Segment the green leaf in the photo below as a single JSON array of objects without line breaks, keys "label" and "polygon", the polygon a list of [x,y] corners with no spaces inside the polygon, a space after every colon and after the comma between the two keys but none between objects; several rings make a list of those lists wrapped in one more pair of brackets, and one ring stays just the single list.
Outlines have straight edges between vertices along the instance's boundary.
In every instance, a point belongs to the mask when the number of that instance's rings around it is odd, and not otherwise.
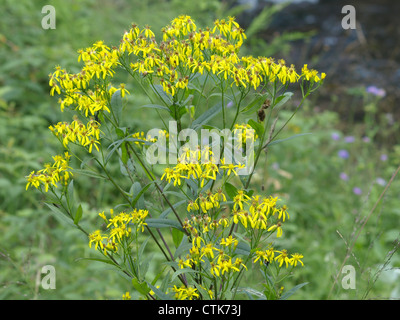
[{"label": "green leaf", "polygon": [[175,278],[181,274],[188,273],[198,273],[200,272],[191,268],[181,268],[183,269],[178,269],[178,270],[174,272],[171,278],[171,281],[175,280]]},{"label": "green leaf", "polygon": [[74,180],[72,179],[68,185],[67,192],[67,201],[68,209],[71,210],[71,205],[73,202],[74,186]]},{"label": "green leaf", "polygon": [[148,284],[148,285],[155,294],[156,296],[162,300],[171,300],[173,299],[166,294],[154,286],[149,283]]},{"label": "green leaf", "polygon": [[256,111],[253,109],[260,108],[262,104],[265,100],[266,100],[268,95],[263,95],[256,97],[254,100],[241,110],[240,109],[240,113],[252,113]]},{"label": "green leaf", "polygon": [[140,259],[140,257],[141,257],[148,242],[151,237],[152,236],[148,236],[146,239],[141,245],[139,249],[138,255]]},{"label": "green leaf", "polygon": [[299,136],[309,135],[313,133],[300,133],[302,134],[297,134],[287,138],[283,139],[281,139],[275,140],[271,142],[267,145],[264,146],[264,148],[267,146],[272,146],[272,145],[280,143],[285,141],[290,140],[294,138],[301,137]]},{"label": "green leaf", "polygon": [[121,146],[121,159],[124,164],[127,164],[129,157],[129,156],[126,145],[126,141],[124,141]]},{"label": "green leaf", "polygon": [[135,207],[139,200],[141,200],[140,201],[139,205],[141,209],[144,208],[143,197],[142,198],[143,195],[154,182],[151,182],[142,188],[139,182],[135,182],[132,186],[132,188],[131,189],[133,193],[132,197],[133,199],[130,206]]},{"label": "green leaf", "polygon": [[115,91],[111,98],[111,107],[112,111],[118,122],[121,120],[122,110],[122,105],[121,90],[116,90],[118,91]]},{"label": "green leaf", "polygon": [[78,208],[75,214],[74,220],[74,224],[77,225],[78,225],[79,221],[81,220],[83,211],[82,208],[81,203],[78,207]]},{"label": "green leaf", "polygon": [[253,296],[255,296],[261,300],[265,300],[265,296],[264,293],[259,291],[252,288],[246,287],[242,287],[237,289],[237,293],[245,293],[250,300],[254,300]]},{"label": "green leaf", "polygon": [[150,108],[155,109],[164,110],[169,112],[170,111],[168,107],[156,104],[146,104],[148,105],[144,105],[139,108]]},{"label": "green leaf", "polygon": [[[171,211],[172,213],[172,209],[173,208],[169,207],[161,213],[159,217],[161,219],[162,219],[166,218],[169,214]],[[182,200],[174,204],[173,207],[175,209],[184,203],[186,203],[186,199],[184,200]]]},{"label": "green leaf", "polygon": [[126,136],[126,128],[121,128],[117,127],[116,126],[115,131],[118,136],[118,137],[123,138]]},{"label": "green leaf", "polygon": [[165,267],[161,269],[161,270],[155,277],[151,283],[151,285],[153,285],[154,286],[158,280],[163,274],[165,270],[167,267],[166,265]]},{"label": "green leaf", "polygon": [[150,292],[151,289],[150,288],[146,282],[140,282],[135,278],[133,278],[132,281],[132,283],[135,289],[140,293],[145,296],[146,295]]},{"label": "green leaf", "polygon": [[186,235],[185,235],[182,240],[179,246],[176,250],[174,254],[174,259],[178,258],[181,255],[186,253],[192,248],[192,244],[188,242],[188,239]]},{"label": "green leaf", "polygon": [[293,95],[293,93],[291,92],[285,92],[284,94],[276,98],[273,107],[272,105],[273,110],[274,108],[278,108],[280,107],[288,101]]},{"label": "green leaf", "polygon": [[118,160],[120,167],[120,171],[124,176],[128,176],[135,171],[135,165],[132,159],[128,158],[126,164],[124,164],[122,159],[120,158],[118,158]]},{"label": "green leaf", "polygon": [[84,260],[95,261],[108,264],[115,266],[115,263],[112,261],[107,259],[95,258],[79,258],[74,261],[77,261]]},{"label": "green leaf", "polygon": [[246,195],[251,198],[254,193],[254,190],[252,189],[246,189],[244,190]]},{"label": "green leaf", "polygon": [[85,175],[94,178],[102,179],[106,179],[108,178],[104,176],[99,173],[95,172],[91,170],[79,169],[74,169],[73,171],[74,175],[75,173]]},{"label": "green leaf", "polygon": [[163,101],[168,105],[172,105],[172,101],[170,97],[163,89],[162,85],[157,84],[153,86],[152,87],[153,91],[160,96]]},{"label": "green leaf", "polygon": [[203,286],[195,282],[194,283],[194,284],[197,289],[201,295],[202,296],[202,300],[209,300],[210,298],[210,297],[209,293],[205,290]]},{"label": "green leaf", "polygon": [[167,219],[157,219],[149,218],[151,219],[146,219],[146,222],[149,227],[156,228],[163,228],[170,227],[175,228],[183,232],[184,232],[184,230],[178,221]]},{"label": "green leaf", "polygon": [[264,132],[264,126],[261,124],[257,122],[252,119],[251,118],[248,122],[248,123],[255,131],[258,136],[259,137],[261,138]]},{"label": "green leaf", "polygon": [[196,129],[200,127],[208,122],[216,116],[222,111],[222,107],[221,109],[222,104],[220,103],[219,103],[214,106],[206,111],[197,118],[197,119],[192,122],[191,127],[192,129]]},{"label": "green leaf", "polygon": [[250,254],[251,248],[249,244],[247,242],[239,241],[235,251],[238,254],[240,254],[244,256],[248,256]]},{"label": "green leaf", "polygon": [[110,144],[107,149],[108,149],[112,148],[105,158],[105,164],[108,162],[111,156],[118,148],[122,143],[129,141],[135,142],[137,141],[145,144],[148,145],[153,144],[147,141],[143,141],[142,139],[133,138],[128,136],[122,139],[116,141]]},{"label": "green leaf", "polygon": [[172,234],[173,240],[175,247],[179,247],[180,244],[184,235],[185,234],[177,229],[173,228],[172,230]]},{"label": "green leaf", "polygon": [[66,224],[74,226],[72,219],[64,213],[53,204],[45,203],[45,205],[52,211],[50,211],[56,219],[62,223],[66,223]]},{"label": "green leaf", "polygon": [[224,186],[225,188],[225,190],[229,198],[232,199],[237,195],[237,188],[228,182],[226,182]]},{"label": "green leaf", "polygon": [[280,299],[282,300],[286,300],[287,299],[291,296],[298,290],[304,286],[308,284],[308,282],[303,282],[305,283],[302,283],[298,285],[297,285],[288,291],[283,294]]}]

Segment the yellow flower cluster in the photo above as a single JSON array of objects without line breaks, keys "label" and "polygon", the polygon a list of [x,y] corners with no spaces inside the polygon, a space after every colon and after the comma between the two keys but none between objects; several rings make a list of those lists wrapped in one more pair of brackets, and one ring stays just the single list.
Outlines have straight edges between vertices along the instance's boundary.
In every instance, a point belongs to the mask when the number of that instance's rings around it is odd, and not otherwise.
[{"label": "yellow flower cluster", "polygon": [[86,125],[81,121],[76,118],[72,123],[60,122],[53,126],[48,127],[62,142],[65,148],[68,144],[70,142],[79,144],[85,147],[88,146],[89,153],[91,153],[93,146],[99,151],[98,144],[100,144],[99,140],[100,138],[100,123],[91,118]]},{"label": "yellow flower cluster", "polygon": [[[282,224],[289,216],[286,205],[279,207],[275,204],[279,198],[271,196],[267,198],[260,199],[260,196],[252,196],[252,198],[248,197],[242,190],[238,190],[237,194],[233,200],[234,204],[233,209],[233,220],[235,224],[241,223],[247,229],[249,225],[253,229],[267,229],[268,232],[272,232],[277,231],[277,236],[278,238],[282,236]],[[268,223],[268,217],[273,217],[276,215],[278,221],[272,224]]]},{"label": "yellow flower cluster", "polygon": [[62,182],[64,186],[67,184],[72,175],[70,170],[69,163],[70,156],[68,152],[65,152],[64,155],[57,155],[53,157],[54,163],[52,164],[45,164],[45,168],[38,171],[37,172],[33,171],[26,178],[28,182],[26,186],[27,190],[29,186],[33,186],[38,189],[40,186],[44,186],[44,191],[48,193],[49,187],[53,186],[57,189],[57,183]]},{"label": "yellow flower cluster", "polygon": [[[192,213],[191,217],[184,220],[183,225],[191,240],[192,246],[188,254],[180,258],[178,264],[180,268],[194,268],[201,263],[210,265],[209,276],[218,277],[228,276],[232,273],[240,272],[241,268],[247,269],[243,259],[238,256],[237,248],[240,240],[232,234],[233,225],[241,224],[250,238],[256,234],[256,230],[259,230],[259,235],[264,234],[265,238],[277,231],[276,237],[282,236],[281,223],[289,217],[286,206],[278,207],[277,202],[278,198],[254,196],[250,197],[242,190],[238,190],[233,202],[233,209],[229,215],[223,209],[228,203],[222,189],[214,193],[209,191],[205,194],[200,194],[196,200],[188,202],[187,211]],[[264,264],[277,261],[280,268],[284,262],[288,266],[297,266],[298,262],[303,265],[300,254],[293,254],[290,258],[286,250],[279,251],[270,247],[266,250],[258,250],[252,254],[253,263],[259,261]]]},{"label": "yellow flower cluster", "polygon": [[126,293],[122,295],[122,300],[131,300],[131,297],[129,292],[126,292]]},{"label": "yellow flower cluster", "polygon": [[[285,262],[286,268],[290,265],[296,267],[299,262],[303,267],[304,265],[301,260],[304,256],[298,253],[292,254],[290,259],[289,255],[286,249],[280,250],[276,250],[272,247],[267,248],[269,249],[263,250],[258,250],[255,252],[255,256],[253,260],[255,264],[258,260],[262,266],[262,264],[267,265],[275,260],[279,263],[280,268]],[[279,254],[275,257],[276,252]]]},{"label": "yellow flower cluster", "polygon": [[[119,51],[115,48],[110,48],[103,43],[103,41],[98,41],[91,47],[78,51],[79,55],[78,61],[83,61],[84,65],[80,72],[73,74],[69,73],[64,69],[57,65],[55,72],[49,75],[49,84],[51,88],[50,94],[52,95],[56,92],[59,94],[63,93],[64,99],[59,100],[62,112],[65,107],[73,105],[87,117],[89,113],[92,115],[99,111],[105,111],[110,112],[108,107],[112,94],[117,90],[115,87],[109,86],[108,88],[104,87],[104,81],[108,75],[112,77],[115,73],[114,69],[119,65]],[[121,93],[122,97],[127,91],[123,84],[120,85]],[[95,83],[94,89],[90,89],[90,81],[93,79]]]},{"label": "yellow flower cluster", "polygon": [[211,209],[220,207],[220,202],[226,201],[226,197],[224,193],[223,194],[222,189],[219,189],[214,195],[211,191],[207,191],[206,195],[200,194],[198,198],[194,201],[190,200],[187,209],[188,212],[195,211],[201,211],[202,213],[206,213]]},{"label": "yellow flower cluster", "polygon": [[246,140],[248,139],[253,142],[258,139],[258,135],[257,135],[252,127],[248,124],[235,124],[234,127],[233,132],[236,137],[237,132],[238,133],[241,133],[241,136],[242,144],[246,144]]},{"label": "yellow flower cluster", "polygon": [[201,188],[210,180],[216,180],[221,168],[225,172],[228,177],[232,173],[237,175],[236,171],[244,167],[244,165],[238,164],[225,164],[225,158],[221,159],[221,166],[216,165],[217,160],[213,158],[213,152],[207,145],[202,151],[198,145],[198,148],[194,150],[188,148],[179,156],[178,163],[173,169],[168,167],[164,169],[164,173],[161,178],[161,180],[166,180],[169,184],[173,179],[174,183],[174,186],[181,185],[181,179],[194,179],[198,181]]},{"label": "yellow flower cluster", "polygon": [[145,220],[148,214],[148,210],[139,210],[135,209],[129,213],[124,212],[114,215],[114,209],[110,210],[111,217],[107,219],[103,211],[99,215],[105,222],[107,225],[108,233],[102,233],[99,229],[89,235],[89,244],[90,248],[94,243],[96,251],[99,247],[106,254],[109,252],[117,252],[119,244],[130,236],[132,229],[130,225],[136,225],[136,232],[143,232],[146,225]]},{"label": "yellow flower cluster", "polygon": [[[145,134],[142,130],[141,132],[137,132],[133,134],[132,135],[133,138],[140,140],[143,140],[141,141],[135,141],[135,144],[139,145],[141,144],[145,144],[145,142],[149,142],[153,143],[157,142],[158,139],[155,137],[153,137],[150,135],[145,136]],[[164,136],[167,140],[169,137],[169,133],[165,130],[159,130],[159,136]]]},{"label": "yellow flower cluster", "polygon": [[178,300],[192,300],[198,298],[199,298],[199,294],[197,293],[197,289],[190,286],[183,286],[179,288],[176,286],[175,285],[172,289],[173,292],[175,292],[175,299]]},{"label": "yellow flower cluster", "polygon": [[261,57],[255,58],[251,56],[239,57],[238,52],[246,36],[243,30],[237,23],[233,17],[215,21],[213,29],[197,29],[193,19],[189,16],[180,16],[171,22],[171,25],[162,29],[163,35],[163,41],[158,43],[148,26],[141,30],[137,25],[132,25],[131,29],[124,34],[119,50],[120,55],[126,53],[134,59],[130,66],[133,72],[138,72],[143,75],[150,75],[158,78],[165,92],[173,96],[177,94],[179,90],[187,88],[190,79],[196,72],[201,74],[205,72],[243,88],[250,86],[256,89],[262,85],[279,80],[282,84],[293,83],[304,80],[314,83],[318,83],[326,77],[324,73],[319,75],[317,71],[310,70],[304,65],[301,75],[297,73],[293,65],[287,66],[283,59],[276,62],[271,58]]}]

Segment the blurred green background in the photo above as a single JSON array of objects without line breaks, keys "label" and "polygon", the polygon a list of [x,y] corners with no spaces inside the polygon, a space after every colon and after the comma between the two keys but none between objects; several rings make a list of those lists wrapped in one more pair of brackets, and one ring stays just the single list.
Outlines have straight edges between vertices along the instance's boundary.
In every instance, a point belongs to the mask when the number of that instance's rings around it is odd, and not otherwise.
[{"label": "blurred green background", "polygon": [[[360,299],[365,298],[400,299],[400,260],[396,251],[399,245],[400,179],[396,177],[365,225],[365,220],[399,164],[400,153],[397,97],[390,80],[400,76],[399,57],[380,52],[376,45],[378,34],[370,31],[368,22],[361,21],[356,30],[341,30],[341,1],[336,2],[336,10],[329,10],[329,2],[291,4],[245,1],[237,2],[212,0],[192,2],[181,0],[162,1],[96,0],[55,1],[27,0],[18,1],[0,0],[2,15],[0,22],[0,299],[121,299],[123,293],[132,289],[124,279],[100,264],[79,259],[91,255],[87,240],[78,230],[72,230],[56,221],[41,203],[40,194],[31,190],[25,191],[25,176],[38,169],[62,149],[47,127],[71,115],[60,114],[57,98],[49,95],[48,76],[57,64],[72,71],[78,71],[77,50],[89,46],[97,40],[103,40],[110,45],[117,45],[124,31],[134,22],[141,26],[150,25],[156,32],[181,13],[191,15],[198,26],[211,26],[215,19],[235,15],[249,36],[242,54],[262,55],[284,58],[298,66],[305,63],[328,75],[325,86],[298,112],[282,138],[301,133],[313,133],[272,146],[266,159],[260,166],[254,178],[255,187],[261,192],[278,194],[288,204],[291,220],[286,225],[286,234],[283,245],[292,251],[303,253],[305,266],[297,271],[285,286],[290,287],[303,282],[310,282],[294,295],[294,299]],[[88,225],[94,224],[98,212],[113,205],[109,186],[99,184],[95,190],[90,180],[77,183],[81,202],[88,214],[85,218]],[[330,290],[348,249],[360,229],[362,230],[346,263],[354,266],[356,273],[356,289],[344,289],[341,283],[343,275],[339,273],[338,284],[329,296]],[[44,290],[41,286],[41,267],[48,264],[56,268],[56,290]],[[56,30],[45,30],[41,28],[42,6],[52,4],[56,10]],[[133,126],[150,128],[158,124],[144,112],[131,118]],[[260,274],[254,273],[242,282],[242,286],[259,288]],[[290,104],[282,117],[290,115]],[[139,93],[134,99],[143,100]],[[323,21],[333,23],[328,27]]]}]

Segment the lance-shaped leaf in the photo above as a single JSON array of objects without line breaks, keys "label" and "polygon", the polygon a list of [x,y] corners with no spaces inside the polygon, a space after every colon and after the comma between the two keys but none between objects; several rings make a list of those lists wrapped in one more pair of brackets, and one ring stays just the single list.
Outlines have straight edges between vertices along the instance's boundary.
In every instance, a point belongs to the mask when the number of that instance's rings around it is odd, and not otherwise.
[{"label": "lance-shaped leaf", "polygon": [[111,107],[112,111],[118,122],[121,120],[122,112],[122,105],[121,90],[116,90],[118,91],[115,91],[111,98]]},{"label": "lance-shaped leaf", "polygon": [[174,220],[166,219],[160,219],[148,218],[150,219],[146,219],[146,224],[147,222],[148,227],[157,228],[165,228],[170,227],[175,228],[183,232],[185,232],[184,230],[178,221]]},{"label": "lance-shaped leaf", "polygon": [[193,121],[191,127],[192,129],[196,129],[207,123],[216,116],[222,111],[222,107],[221,109],[222,104],[220,103],[219,103],[214,106],[206,111],[197,118],[197,119]]}]

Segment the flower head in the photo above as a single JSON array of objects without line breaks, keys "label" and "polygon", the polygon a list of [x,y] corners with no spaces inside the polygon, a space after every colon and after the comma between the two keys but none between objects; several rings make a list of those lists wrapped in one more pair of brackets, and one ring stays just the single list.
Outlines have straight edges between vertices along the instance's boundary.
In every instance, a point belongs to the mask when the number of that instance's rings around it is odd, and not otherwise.
[{"label": "flower head", "polygon": [[342,149],[338,151],[338,156],[343,159],[345,159],[349,158],[350,155],[348,151],[344,149]]}]

